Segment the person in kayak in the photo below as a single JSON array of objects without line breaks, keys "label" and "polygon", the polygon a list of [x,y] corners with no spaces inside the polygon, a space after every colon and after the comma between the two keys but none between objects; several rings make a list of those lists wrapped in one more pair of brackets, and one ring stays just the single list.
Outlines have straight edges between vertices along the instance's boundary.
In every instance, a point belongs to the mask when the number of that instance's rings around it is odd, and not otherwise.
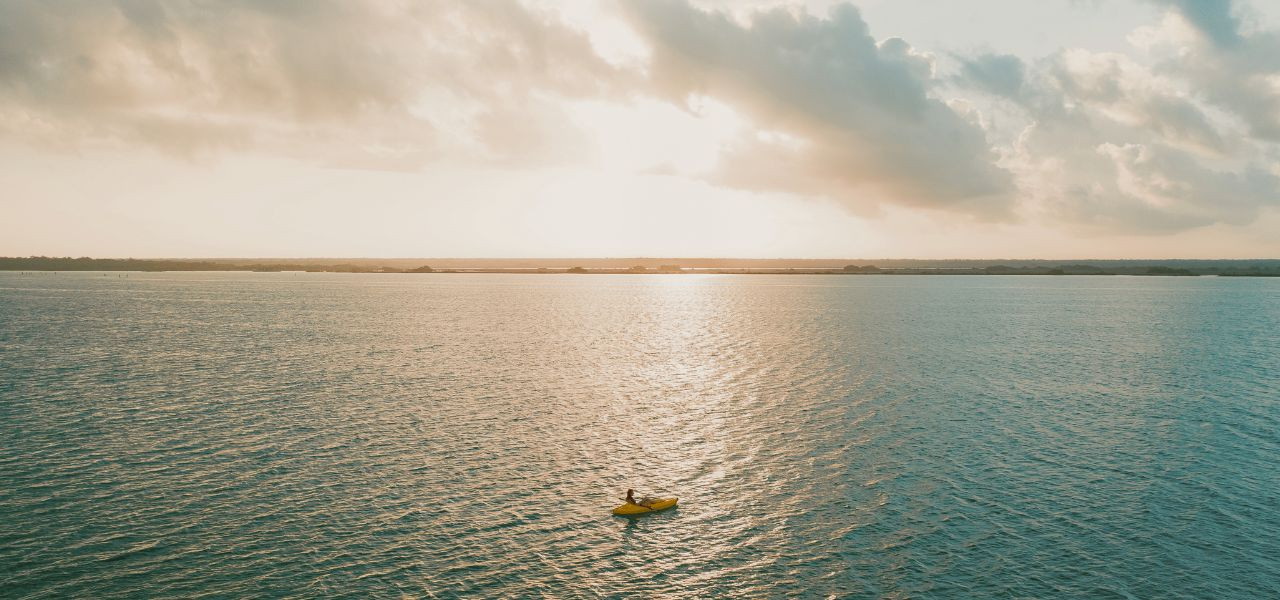
[{"label": "person in kayak", "polygon": [[634,495],[634,489],[628,489],[625,500],[626,503],[639,505],[639,503],[635,500]]}]

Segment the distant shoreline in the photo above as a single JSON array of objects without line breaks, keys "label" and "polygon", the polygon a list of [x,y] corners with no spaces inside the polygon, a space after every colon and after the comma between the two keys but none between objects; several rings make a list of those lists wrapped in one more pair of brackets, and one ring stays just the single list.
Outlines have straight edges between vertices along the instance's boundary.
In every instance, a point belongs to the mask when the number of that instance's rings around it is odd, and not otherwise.
[{"label": "distant shoreline", "polygon": [[111,259],[55,257],[0,257],[0,270],[37,273],[91,271],[144,272],[268,272],[381,273],[622,274],[844,275],[1090,275],[1280,277],[1280,259],[1052,260],[950,260],[886,259],[877,261],[825,259],[381,259]]}]

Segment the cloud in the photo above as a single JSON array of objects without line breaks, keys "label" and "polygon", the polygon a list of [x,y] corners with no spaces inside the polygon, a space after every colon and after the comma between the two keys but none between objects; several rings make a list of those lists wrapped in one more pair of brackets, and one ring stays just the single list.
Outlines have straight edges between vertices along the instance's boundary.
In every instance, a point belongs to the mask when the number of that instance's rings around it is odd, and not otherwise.
[{"label": "cloud", "polygon": [[957,81],[970,87],[1008,100],[1026,123],[1007,152],[1007,166],[1016,173],[1025,197],[1055,222],[1101,231],[1163,233],[1222,223],[1239,225],[1253,221],[1263,207],[1275,205],[1280,198],[1280,179],[1268,169],[1262,147],[1233,130],[1231,123],[1203,108],[1183,84],[1119,54],[1076,50],[1065,50],[1028,66],[1013,56],[980,55],[963,61]]},{"label": "cloud", "polygon": [[1021,59],[1013,55],[987,54],[969,58],[961,57],[961,74],[956,78],[962,82],[997,96],[1016,97],[1020,94],[1025,78],[1025,65]]},{"label": "cloud", "polygon": [[328,159],[416,164],[453,149],[509,160],[509,149],[537,148],[536,132],[562,129],[565,120],[552,99],[608,93],[620,74],[595,54],[586,35],[513,0],[408,3],[323,0],[270,2],[178,0],[59,1],[19,0],[0,3],[0,133],[33,143],[65,147],[89,144],[145,145],[188,155],[228,148],[263,148],[273,153]]},{"label": "cloud", "polygon": [[[1105,143],[1096,150],[1112,161],[1116,172],[1116,189],[1129,201],[1118,203],[1120,211],[1108,210],[1096,213],[1105,217],[1113,214],[1144,222],[1148,228],[1176,230],[1218,223],[1237,225],[1247,224],[1255,219],[1261,206],[1275,203],[1277,193],[1280,189],[1276,176],[1257,167],[1247,167],[1239,172],[1213,170],[1204,166],[1187,153],[1171,150],[1167,146],[1130,144],[1123,146]],[[1124,215],[1123,211],[1130,211],[1137,214]]]},{"label": "cloud", "polygon": [[1239,31],[1240,22],[1233,12],[1233,3],[1229,0],[1156,0],[1156,4],[1174,8],[1180,13],[1198,30],[1217,46],[1233,46],[1243,41]]},{"label": "cloud", "polygon": [[1121,54],[1066,49],[1029,65],[1011,55],[980,55],[961,59],[959,85],[1010,101],[1025,124],[1008,150],[1006,165],[1014,171],[1025,196],[1053,221],[1101,231],[1164,233],[1218,224],[1241,225],[1254,221],[1263,209],[1280,205],[1280,168],[1274,143],[1280,140],[1280,37],[1276,32],[1249,28],[1234,3],[1184,0],[1151,0],[1170,10],[1162,24],[1137,30],[1129,39],[1156,60],[1150,67]]},{"label": "cloud", "polygon": [[1095,110],[1098,118],[1107,118],[1117,123],[1146,131],[1161,138],[1167,143],[1210,153],[1226,152],[1227,142],[1205,112],[1171,82],[1162,79],[1123,55],[1073,50],[1060,53],[1044,64],[1055,90],[1062,98]]},{"label": "cloud", "polygon": [[725,13],[702,11],[681,0],[631,0],[624,3],[629,19],[652,46],[649,83],[655,92],[681,104],[701,95],[728,104],[752,120],[756,132],[728,148],[715,181],[746,188],[767,189],[830,197],[855,210],[867,211],[884,202],[957,211],[985,218],[1007,217],[1013,205],[1012,176],[999,167],[980,127],[930,93],[935,83],[932,59],[896,37],[877,43],[856,8],[847,4],[834,7],[826,19],[782,8],[751,13],[745,25]]},{"label": "cloud", "polygon": [[655,125],[650,132],[593,123],[575,110],[588,103],[607,103],[621,114],[653,100],[698,114],[700,102],[724,108],[738,135],[706,134],[707,154],[723,139],[715,168],[694,175],[717,185],[831,199],[849,210],[872,215],[885,205],[927,208],[993,221],[1037,214],[1058,222],[1104,230],[1164,232],[1216,224],[1245,224],[1280,198],[1280,33],[1257,28],[1236,3],[1183,0],[1146,0],[1169,10],[1163,22],[1129,36],[1149,60],[1072,48],[1038,59],[995,53],[948,57],[957,67],[940,75],[936,58],[899,38],[875,39],[856,7],[840,3],[823,17],[787,7],[727,12],[703,9],[688,0],[625,0],[593,7],[593,13],[619,19],[639,49],[611,62],[597,50],[601,29],[518,0],[447,1],[241,0],[12,0],[0,3],[0,135],[8,142],[74,150],[85,147],[147,148],[182,157],[245,151],[369,169],[416,169],[434,161],[477,162],[509,170],[586,161],[594,143],[677,144],[688,137]]},{"label": "cloud", "polygon": [[[1246,30],[1236,4],[1230,1],[1156,0],[1156,4],[1166,6],[1185,21],[1186,25],[1199,34],[1199,39],[1180,45],[1176,58],[1163,64],[1162,68],[1187,79],[1198,93],[1209,102],[1229,112],[1247,124],[1251,136],[1271,142],[1280,142],[1280,59],[1280,32],[1272,30]],[[1176,43],[1182,40],[1170,35],[1170,41]]]}]

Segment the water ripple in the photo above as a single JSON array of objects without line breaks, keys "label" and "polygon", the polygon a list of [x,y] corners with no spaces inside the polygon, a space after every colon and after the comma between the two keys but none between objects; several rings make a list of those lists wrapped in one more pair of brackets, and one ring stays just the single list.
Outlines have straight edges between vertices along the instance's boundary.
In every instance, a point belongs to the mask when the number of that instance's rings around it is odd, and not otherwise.
[{"label": "water ripple", "polygon": [[[36,279],[0,272],[0,596],[19,598],[168,596],[663,597],[1263,597],[1280,595],[1280,437],[1280,282],[1244,279],[962,277],[154,274],[120,279],[78,274]],[[630,521],[608,513],[627,487],[682,497],[680,508]]]}]

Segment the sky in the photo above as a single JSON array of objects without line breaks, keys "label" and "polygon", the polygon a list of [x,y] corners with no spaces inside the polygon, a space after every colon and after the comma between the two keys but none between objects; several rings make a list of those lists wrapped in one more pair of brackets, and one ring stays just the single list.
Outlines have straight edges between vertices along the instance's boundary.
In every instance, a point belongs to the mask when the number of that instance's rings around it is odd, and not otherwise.
[{"label": "sky", "polygon": [[565,1],[253,0],[10,0],[0,4],[0,255],[127,257],[592,257],[653,256],[859,258],[1280,258],[1280,5],[1239,0],[903,0],[825,1],[569,0]]}]

